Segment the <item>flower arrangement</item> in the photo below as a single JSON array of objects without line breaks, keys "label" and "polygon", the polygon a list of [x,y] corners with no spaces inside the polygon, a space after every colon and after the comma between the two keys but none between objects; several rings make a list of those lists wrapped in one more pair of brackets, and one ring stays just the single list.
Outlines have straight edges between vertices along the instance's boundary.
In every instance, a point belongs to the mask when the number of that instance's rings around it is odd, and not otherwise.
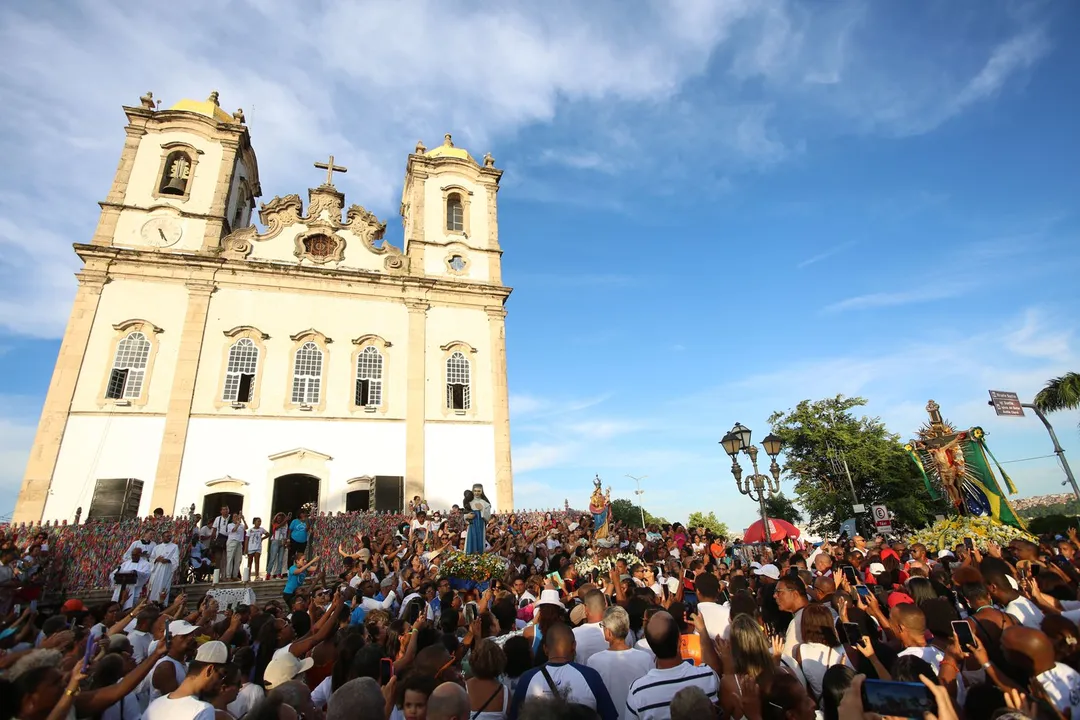
[{"label": "flower arrangement", "polygon": [[496,577],[504,577],[508,568],[508,563],[506,559],[498,555],[490,553],[478,554],[467,554],[459,552],[451,552],[441,566],[441,574],[459,580],[468,580],[478,582],[484,582]]},{"label": "flower arrangement", "polygon": [[646,564],[637,555],[630,553],[617,553],[619,554],[610,555],[597,559],[591,556],[583,558],[575,563],[575,566],[580,575],[586,575],[590,573],[594,570],[598,570],[603,574],[609,573],[619,560],[624,560],[629,568],[636,564]]},{"label": "flower arrangement", "polygon": [[985,550],[990,540],[1002,546],[1015,539],[1022,539],[1037,542],[1036,538],[1021,530],[999,522],[988,516],[963,516],[937,521],[932,525],[911,535],[907,540],[908,544],[923,543],[932,553],[943,549],[952,550],[958,545],[964,544],[964,538],[971,538],[978,549]]}]

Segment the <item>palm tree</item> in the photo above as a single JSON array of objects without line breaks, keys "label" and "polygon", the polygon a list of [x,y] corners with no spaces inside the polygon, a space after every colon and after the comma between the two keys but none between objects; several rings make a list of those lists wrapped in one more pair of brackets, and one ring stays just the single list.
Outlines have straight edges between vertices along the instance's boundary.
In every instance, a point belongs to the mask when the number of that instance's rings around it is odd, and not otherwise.
[{"label": "palm tree", "polygon": [[1064,375],[1050,380],[1043,389],[1035,396],[1034,404],[1042,410],[1048,412],[1080,408],[1080,373],[1074,372],[1069,372]]}]

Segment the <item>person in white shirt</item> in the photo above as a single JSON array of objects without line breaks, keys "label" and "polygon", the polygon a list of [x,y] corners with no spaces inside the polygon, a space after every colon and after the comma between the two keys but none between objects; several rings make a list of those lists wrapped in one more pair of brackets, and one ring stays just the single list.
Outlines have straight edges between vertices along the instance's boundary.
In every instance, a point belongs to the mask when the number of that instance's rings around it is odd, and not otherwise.
[{"label": "person in white shirt", "polygon": [[569,702],[586,706],[596,711],[601,720],[617,720],[619,714],[603,681],[595,669],[572,662],[575,652],[574,634],[568,626],[559,623],[552,626],[544,633],[543,642],[549,663],[524,672],[518,680],[507,717],[513,720],[517,718],[523,705],[533,698],[561,696]]},{"label": "person in white shirt", "polygon": [[226,548],[228,532],[228,527],[230,523],[230,508],[227,506],[222,506],[219,516],[215,517],[210,526],[212,533],[210,540],[210,547],[212,550],[212,556],[213,562],[218,568],[223,569],[226,567]]},{"label": "person in white shirt", "polygon": [[589,660],[594,654],[606,650],[609,646],[602,624],[607,605],[604,593],[594,588],[585,594],[584,605],[586,613],[586,623],[573,629],[576,645],[576,651],[575,660],[578,664],[587,665]]},{"label": "person in white shirt", "polygon": [[156,544],[153,540],[153,531],[148,528],[143,530],[141,537],[130,544],[123,557],[124,561],[131,560],[132,549],[139,548],[142,552],[143,557],[149,558]]},{"label": "person in white shirt", "polygon": [[904,646],[903,650],[899,652],[897,656],[913,655],[919,657],[931,665],[936,673],[940,672],[941,663],[945,657],[944,652],[926,642],[926,618],[924,612],[917,606],[906,603],[895,606],[892,610],[889,618],[893,631]]},{"label": "person in white shirt", "polygon": [[[801,630],[801,619],[803,610],[809,603],[806,592],[805,584],[798,578],[786,575],[777,580],[775,588],[775,597],[778,607],[781,611],[792,613],[793,617],[788,626],[785,637],[784,652],[788,657],[792,657],[795,646],[803,642]],[[763,566],[762,571],[767,567],[777,568],[772,566]]]},{"label": "person in white shirt", "polygon": [[1029,600],[1018,592],[1016,581],[1006,571],[1007,566],[1001,561],[989,562],[996,558],[985,558],[982,566],[989,566],[982,569],[984,579],[992,599],[1010,615],[1024,626],[1033,629],[1039,629],[1044,616],[1043,612]]},{"label": "person in white shirt", "polygon": [[[263,541],[268,534],[267,530],[263,528],[261,518],[257,517],[252,520],[252,527],[247,530],[247,547],[246,547],[248,563],[247,564],[250,579],[256,579],[260,572],[260,567]],[[254,574],[252,574],[252,566],[254,563]]]},{"label": "person in white shirt", "polygon": [[[113,602],[122,602],[122,610],[130,610],[134,605],[136,599],[142,596],[143,589],[150,577],[151,565],[142,554],[141,547],[136,546],[131,549],[131,559],[121,564],[118,570],[109,575],[114,589],[112,598]],[[134,583],[121,586],[116,583],[115,577],[116,573],[134,574],[135,579]]]},{"label": "person in white shirt", "polygon": [[156,546],[150,556],[151,574],[148,596],[149,601],[165,604],[169,603],[169,597],[174,576],[180,561],[180,548],[178,543],[183,541],[184,534],[177,532],[176,542],[170,541],[163,535],[163,541]]},{"label": "person in white shirt", "polygon": [[233,661],[239,668],[241,674],[242,682],[236,698],[233,702],[229,703],[226,709],[236,720],[241,720],[255,704],[265,697],[265,691],[261,685],[248,681],[255,665],[255,652],[249,647],[241,647],[235,651]]},{"label": "person in white shirt", "polygon": [[243,554],[243,545],[247,528],[242,512],[233,513],[232,520],[227,526],[226,562],[224,575],[226,580],[240,578],[240,561]]},{"label": "person in white shirt", "polygon": [[713,639],[720,637],[726,640],[730,638],[730,608],[727,603],[719,604],[720,588],[719,580],[710,573],[703,573],[696,578],[695,584],[698,600],[697,611],[704,620],[709,638]]},{"label": "person in white shirt", "polygon": [[652,655],[627,646],[625,638],[629,631],[629,614],[620,606],[616,605],[606,609],[601,623],[605,639],[608,643],[608,649],[595,653],[589,658],[587,665],[599,673],[622,720],[632,720],[633,716],[628,712],[626,700],[632,683],[649,672],[655,666]]},{"label": "person in white shirt", "polygon": [[161,613],[155,608],[151,607],[140,612],[136,619],[134,627],[127,632],[128,640],[131,645],[134,659],[136,663],[141,663],[149,654],[150,644],[153,639],[151,628]]},{"label": "person in white shirt", "polygon": [[1016,667],[1030,667],[1032,675],[1046,693],[1049,700],[1066,720],[1080,717],[1080,674],[1066,664],[1056,662],[1054,647],[1049,637],[1040,630],[1036,630],[1026,627],[1015,626],[1006,628],[1002,633],[1001,642],[1006,661]]},{"label": "person in white shirt", "polygon": [[221,667],[228,662],[228,647],[220,641],[208,641],[199,648],[194,661],[188,667],[187,674],[176,690],[151,702],[142,716],[142,720],[215,720],[215,710],[212,705],[199,699],[199,695],[214,695],[220,690],[222,683]]},{"label": "person in white shirt", "polygon": [[698,687],[714,705],[719,701],[719,680],[715,672],[707,666],[695,666],[682,660],[680,652],[680,628],[672,616],[664,611],[654,614],[646,626],[646,639],[656,658],[656,665],[652,670],[632,683],[628,692],[626,707],[629,716],[641,720],[667,720],[670,716],[670,704],[675,694],[685,687]]}]

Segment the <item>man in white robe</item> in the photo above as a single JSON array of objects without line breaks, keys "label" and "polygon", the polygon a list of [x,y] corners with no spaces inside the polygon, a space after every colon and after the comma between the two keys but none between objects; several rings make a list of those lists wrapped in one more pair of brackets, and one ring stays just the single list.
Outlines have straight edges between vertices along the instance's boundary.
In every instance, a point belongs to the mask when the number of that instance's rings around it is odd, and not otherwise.
[{"label": "man in white robe", "polygon": [[[150,563],[152,567],[148,597],[150,601],[165,604],[169,603],[169,595],[175,572],[179,566],[180,558],[180,550],[178,544],[174,541],[164,538],[166,541],[157,545],[151,555]],[[182,533],[178,538],[183,539]]]},{"label": "man in white robe", "polygon": [[[111,579],[114,590],[112,598],[112,602],[121,602],[121,589],[125,592],[122,608],[129,611],[134,605],[136,599],[141,597],[143,589],[150,577],[151,571],[151,565],[142,555],[141,548],[135,547],[132,551],[131,559],[123,562],[118,570],[114,572]],[[123,573],[135,573],[135,583],[123,586],[118,585],[115,580],[116,572]]]},{"label": "man in white robe", "polygon": [[153,540],[153,531],[149,529],[145,529],[142,533],[139,539],[137,539],[130,544],[123,557],[124,561],[131,560],[132,549],[139,548],[142,552],[143,558],[149,559],[154,549],[156,544]]}]

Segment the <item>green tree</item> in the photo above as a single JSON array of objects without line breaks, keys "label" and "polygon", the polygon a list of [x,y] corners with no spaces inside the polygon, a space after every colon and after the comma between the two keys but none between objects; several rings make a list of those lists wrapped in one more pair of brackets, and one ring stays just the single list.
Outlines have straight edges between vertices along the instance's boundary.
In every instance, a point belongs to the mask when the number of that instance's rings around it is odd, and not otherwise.
[{"label": "green tree", "polygon": [[852,411],[867,404],[864,398],[839,396],[818,401],[803,400],[792,411],[775,413],[768,419],[773,431],[784,443],[784,471],[796,480],[795,491],[799,502],[808,515],[810,530],[824,534],[835,532],[841,522],[852,516],[854,499],[841,459],[845,461],[858,494],[858,502],[865,505],[884,504],[895,514],[894,528],[919,528],[932,521],[936,513],[945,513],[943,500],[935,503],[926,492],[917,468],[903,448],[899,437],[888,431],[879,418],[857,417]]},{"label": "green tree", "polygon": [[[634,504],[628,499],[619,498],[611,501],[611,510],[613,520],[621,523],[625,526],[631,528],[642,528],[641,520],[642,514],[640,506]],[[652,516],[647,509],[644,512],[646,525],[657,524],[666,524],[667,521],[663,518]]]},{"label": "green tree", "polygon": [[689,516],[686,526],[688,530],[695,529],[699,527],[703,527],[717,535],[725,537],[730,537],[730,533],[727,525],[716,518],[715,513],[710,511],[707,515],[700,512],[692,512]]},{"label": "green tree", "polygon": [[1074,372],[1069,372],[1064,375],[1050,380],[1046,385],[1034,398],[1034,403],[1037,407],[1046,412],[1053,412],[1063,410],[1080,408],[1080,373]]},{"label": "green tree", "polygon": [[782,493],[775,495],[771,495],[766,501],[766,511],[769,517],[781,519],[793,524],[802,523],[804,518],[792,500]]}]

